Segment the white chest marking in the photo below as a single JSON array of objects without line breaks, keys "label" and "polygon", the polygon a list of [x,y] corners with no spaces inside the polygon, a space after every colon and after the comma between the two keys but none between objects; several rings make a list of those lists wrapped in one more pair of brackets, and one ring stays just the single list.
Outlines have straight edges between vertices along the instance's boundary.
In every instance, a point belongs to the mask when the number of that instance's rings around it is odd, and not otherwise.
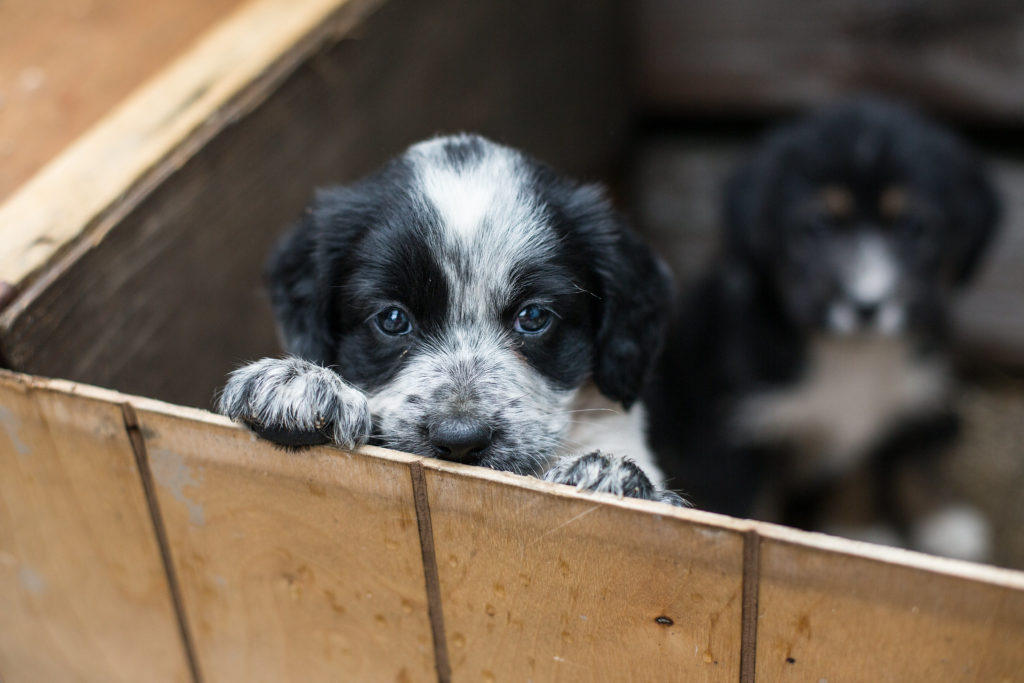
[{"label": "white chest marking", "polygon": [[604,397],[591,384],[580,390],[573,404],[567,443],[563,455],[599,450],[607,454],[630,457],[643,471],[656,486],[664,485],[664,475],[654,462],[654,458],[646,442],[646,413],[642,404],[636,404],[628,411],[619,404]]},{"label": "white chest marking", "polygon": [[784,389],[755,395],[740,406],[736,423],[744,439],[756,441],[783,441],[797,448],[794,475],[799,478],[841,473],[855,467],[894,423],[907,417],[937,409],[947,400],[950,378],[942,361],[916,359],[905,341],[892,337],[857,336],[853,337],[823,337],[812,343],[807,371],[799,383]]}]

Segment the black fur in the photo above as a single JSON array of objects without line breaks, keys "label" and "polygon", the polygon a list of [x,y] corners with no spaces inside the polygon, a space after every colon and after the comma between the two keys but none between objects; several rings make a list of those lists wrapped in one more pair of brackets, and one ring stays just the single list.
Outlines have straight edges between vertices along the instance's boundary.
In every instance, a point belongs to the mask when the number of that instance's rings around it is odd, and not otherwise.
[{"label": "black fur", "polygon": [[[753,515],[758,498],[770,488],[783,497],[783,522],[813,527],[817,523],[813,500],[832,480],[794,484],[788,470],[792,455],[786,443],[744,441],[736,437],[735,418],[738,407],[750,396],[796,385],[807,368],[810,339],[835,333],[829,328],[828,307],[840,297],[834,275],[843,240],[859,232],[874,235],[892,249],[899,267],[899,296],[906,313],[901,332],[920,358],[944,352],[949,294],[969,282],[993,234],[998,215],[995,192],[979,159],[950,133],[903,108],[875,100],[860,100],[835,107],[772,132],[726,184],[723,211],[725,225],[717,258],[680,304],[646,397],[653,447],[669,480],[685,491],[697,507],[739,516]],[[822,218],[808,209],[823,186],[841,185],[852,201],[843,218],[822,226],[806,225]],[[877,465],[935,445],[929,438],[897,441],[899,426],[877,444],[866,462]],[[880,195],[893,185],[906,191],[906,208],[896,220],[880,215]],[[916,429],[952,437],[940,410],[932,422],[924,415]]]}]

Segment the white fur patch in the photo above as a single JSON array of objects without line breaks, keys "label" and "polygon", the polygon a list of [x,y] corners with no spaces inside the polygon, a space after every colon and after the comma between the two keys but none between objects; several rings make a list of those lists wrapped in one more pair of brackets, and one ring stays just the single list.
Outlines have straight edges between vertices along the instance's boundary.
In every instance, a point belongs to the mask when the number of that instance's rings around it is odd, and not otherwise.
[{"label": "white fur patch", "polygon": [[876,235],[864,235],[859,238],[849,266],[844,274],[844,285],[851,297],[857,302],[863,304],[878,304],[891,294],[897,281],[897,268],[890,248],[882,238]]},{"label": "white fur patch", "polygon": [[[526,172],[523,157],[513,149],[490,143],[484,147],[482,156],[456,164],[448,159],[444,150],[446,144],[460,140],[456,137],[430,140],[412,147],[407,156],[416,170],[417,188],[441,216],[441,233],[438,254],[454,253],[459,255],[459,263],[441,261],[453,286],[452,299],[453,310],[458,316],[466,307],[486,305],[497,297],[499,301],[507,298],[513,270],[520,264],[538,261],[554,246],[555,236],[547,225],[548,215],[525,182]],[[478,313],[491,312],[481,308]]]},{"label": "white fur patch", "polygon": [[948,505],[914,524],[911,536],[911,544],[913,548],[929,553],[954,558],[980,562],[985,562],[990,558],[992,546],[991,529],[989,522],[981,512],[969,505]]},{"label": "white fur patch", "polygon": [[601,395],[593,385],[589,385],[578,393],[571,410],[569,435],[563,453],[586,452],[598,450],[630,458],[648,477],[654,485],[660,487],[664,485],[664,474],[654,462],[654,457],[647,445],[646,432],[646,412],[642,404],[636,404],[629,410]]},{"label": "white fur patch", "polygon": [[737,425],[743,439],[757,441],[784,441],[796,446],[798,453],[794,474],[801,479],[840,474],[858,465],[889,427],[901,419],[938,408],[947,400],[949,377],[945,365],[939,361],[916,359],[907,343],[899,338],[869,335],[821,337],[812,343],[808,367],[802,380],[789,388],[756,395],[742,404],[737,413]]}]

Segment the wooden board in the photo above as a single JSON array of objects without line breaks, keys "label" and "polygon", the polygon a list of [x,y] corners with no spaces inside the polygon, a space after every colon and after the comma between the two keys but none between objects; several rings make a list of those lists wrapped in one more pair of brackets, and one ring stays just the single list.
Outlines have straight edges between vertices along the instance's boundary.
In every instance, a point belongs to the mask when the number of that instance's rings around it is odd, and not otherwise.
[{"label": "wooden board", "polygon": [[[676,136],[656,136],[645,141],[639,151],[632,178],[633,197],[639,226],[673,268],[681,285],[688,283],[702,270],[714,252],[720,226],[721,188],[727,176],[755,139],[687,134]],[[976,280],[966,292],[955,301],[956,331],[960,347],[969,362],[983,367],[1004,366],[1024,368],[1024,274],[1020,266],[1024,261],[1024,164],[1006,157],[994,157],[991,166],[1003,205],[1004,214],[999,233]]]},{"label": "wooden board", "polygon": [[26,378],[0,372],[0,642],[0,677],[7,683],[26,681],[188,681],[189,669],[134,453],[124,428],[119,403],[39,387]]},{"label": "wooden board", "polygon": [[[374,4],[361,0],[261,0],[248,7],[165,76],[156,81],[0,210],[0,239],[13,239],[10,259],[0,261],[0,277],[26,278],[34,267],[50,264],[44,274],[24,287],[0,319],[0,343],[7,363],[16,369],[93,383],[185,404],[207,406],[228,370],[239,362],[277,352],[273,325],[260,284],[262,266],[274,238],[297,216],[317,185],[354,180],[416,140],[442,131],[477,130],[536,153],[562,169],[592,177],[610,167],[622,146],[627,111],[617,41],[619,23],[612,0],[563,7],[539,0],[480,3],[469,0],[391,0],[365,19]],[[18,249],[23,232],[56,236]],[[111,166],[96,170],[95,159],[105,155]],[[338,44],[328,38],[352,33]],[[286,41],[294,49],[281,56]],[[266,49],[252,51],[266,38]]]},{"label": "wooden board", "polygon": [[202,677],[207,683],[239,681],[422,681],[436,678],[416,514],[408,465],[415,457],[380,451],[355,455],[324,448],[302,453],[286,453],[210,414],[140,402],[137,413],[177,575]]},{"label": "wooden board", "polygon": [[7,196],[148,78],[182,52],[199,34],[239,4],[241,0],[152,0],[144,3],[133,0],[34,0],[0,3],[0,200]]},{"label": "wooden board", "polygon": [[863,555],[852,541],[836,545],[832,539],[767,527],[761,548],[757,658],[757,680],[780,681],[964,681],[991,682],[1020,680],[1024,667],[1024,580],[1021,574],[923,556],[914,553],[863,545]]},{"label": "wooden board", "polygon": [[1024,121],[1024,45],[1018,37],[1024,26],[1024,5],[1000,0],[943,0],[893,3],[876,0],[774,0],[752,3],[741,0],[725,0],[713,3],[671,0],[643,0],[635,5],[636,91],[648,110],[662,114],[755,116],[823,104],[838,96],[869,90],[907,98],[931,109],[975,121],[1019,125]]},{"label": "wooden board", "polygon": [[739,676],[743,562],[743,538],[736,530],[675,518],[670,507],[636,502],[600,502],[536,480],[424,460],[445,627],[453,680],[619,681],[642,680],[735,681]]},{"label": "wooden board", "polygon": [[[353,454],[322,448],[299,454],[276,450],[218,416],[69,382],[0,374],[0,672],[6,680],[190,680],[181,635],[187,634],[198,665],[195,680],[656,680],[890,680],[1015,681],[1024,667],[1024,574],[651,503],[585,494],[530,478],[368,448]],[[185,618],[176,629],[171,591]],[[161,569],[158,536],[172,562]]]}]

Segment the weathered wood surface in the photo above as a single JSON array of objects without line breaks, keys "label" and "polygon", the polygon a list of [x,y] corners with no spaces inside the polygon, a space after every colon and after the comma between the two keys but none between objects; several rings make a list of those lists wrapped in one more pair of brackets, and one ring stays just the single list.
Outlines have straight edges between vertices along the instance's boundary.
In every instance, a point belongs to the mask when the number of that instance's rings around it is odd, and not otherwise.
[{"label": "weathered wood surface", "polygon": [[454,680],[618,681],[637,680],[735,681],[739,676],[743,564],[743,538],[738,531],[699,521],[683,521],[662,505],[604,503],[577,496],[551,495],[566,489],[533,480],[528,487],[507,484],[524,480],[483,470],[424,460],[448,647]]},{"label": "weathered wood surface", "polygon": [[[720,226],[721,187],[725,179],[753,141],[733,138],[702,138],[688,136],[658,137],[646,141],[638,154],[632,178],[632,188],[638,225],[676,272],[680,284],[688,283],[705,265],[714,252]],[[1024,164],[1005,158],[994,158],[991,167],[1003,202],[1004,214],[999,233],[976,280],[956,301],[955,330],[967,361],[985,366],[1007,365],[1024,369],[1024,253]]]},{"label": "weathered wood surface", "polygon": [[132,446],[125,431],[119,404],[73,394],[0,372],[0,644],[0,678],[7,683],[38,681],[185,681],[190,679],[186,656]]},{"label": "weathered wood surface", "polygon": [[[275,82],[294,65],[293,51],[305,55],[339,26],[327,19],[340,8],[365,6],[369,0],[252,0],[102,119],[52,161],[0,207],[0,242],[6,246],[0,257],[0,281],[20,288],[53,258],[88,233],[92,244],[98,243],[120,213],[172,171],[225,124],[222,116],[236,116],[252,108]],[[249,101],[237,102],[243,91],[251,93]]]},{"label": "weathered wood surface", "polygon": [[726,0],[712,3],[671,0],[643,0],[635,5],[634,36],[637,94],[648,109],[664,114],[725,114],[748,117],[818,105],[842,95],[868,90],[904,97],[930,108],[970,120],[1019,125],[1024,121],[1024,43],[1019,39],[1024,26],[1024,4],[1010,0],[915,0],[895,3],[882,0],[806,0],[801,2]]},{"label": "weathered wood surface", "polygon": [[756,675],[759,681],[966,681],[987,682],[1020,680],[1024,667],[1024,578],[1019,572],[1002,572],[897,550],[865,546],[860,554],[853,543],[834,544],[833,539],[796,533],[772,526],[761,541]]},{"label": "weathered wood surface", "polygon": [[238,5],[241,0],[152,0],[144,3],[133,0],[33,0],[0,3],[0,201],[24,182],[147,79],[171,61],[211,25]]},{"label": "weathered wood surface", "polygon": [[372,449],[370,454],[349,454],[327,449],[288,454],[210,414],[139,405],[137,413],[197,655],[198,666],[205,681],[422,681],[435,679],[433,651],[409,462],[416,458]]},{"label": "weathered wood surface", "polygon": [[[6,680],[188,680],[180,631],[190,632],[202,680],[448,680],[435,658],[434,630],[451,680],[751,680],[755,671],[760,680],[1015,680],[1024,666],[1024,574],[640,501],[588,495],[538,480],[368,448],[352,455],[324,447],[296,455],[268,446],[219,416],[68,382],[0,373],[4,431],[0,436],[0,674]],[[165,535],[186,628],[177,629],[150,519],[143,490]],[[134,433],[148,485],[140,485],[128,433]],[[739,671],[742,652],[750,669]]]},{"label": "weathered wood surface", "polygon": [[[342,31],[372,8],[365,0],[261,0],[249,6],[58,161],[0,211],[0,230],[54,233],[58,243],[88,224],[96,224],[55,262],[51,246],[15,249],[0,273],[15,278],[48,261],[48,272],[25,289],[0,318],[0,340],[7,363],[15,369],[78,380],[187,404],[207,406],[228,369],[241,361],[278,351],[271,318],[259,284],[262,265],[274,239],[296,217],[316,186],[356,179],[418,139],[440,132],[476,130],[534,152],[565,170],[594,177],[611,166],[622,146],[627,108],[616,41],[620,27],[612,0],[561,7],[544,1],[480,3],[469,0],[390,0],[349,34]],[[313,18],[330,14],[332,31],[347,38],[331,45]],[[106,158],[110,166],[95,168],[96,158]],[[251,48],[265,39],[266,49]]]}]

